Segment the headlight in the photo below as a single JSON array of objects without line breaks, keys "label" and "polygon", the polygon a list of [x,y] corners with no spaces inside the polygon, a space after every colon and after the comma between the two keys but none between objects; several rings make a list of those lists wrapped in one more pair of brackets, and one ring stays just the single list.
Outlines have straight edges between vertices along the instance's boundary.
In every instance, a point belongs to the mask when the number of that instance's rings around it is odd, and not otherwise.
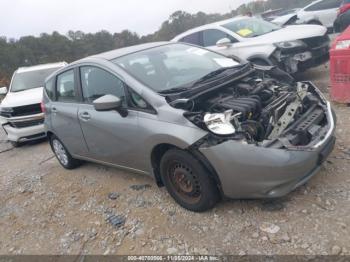
[{"label": "headlight", "polygon": [[232,110],[229,110],[223,113],[213,113],[215,114],[207,113],[204,117],[204,121],[208,129],[212,132],[219,135],[231,135],[235,133],[236,132],[235,127],[231,124],[232,116]]},{"label": "headlight", "polygon": [[350,40],[341,40],[343,41],[338,41],[336,44],[335,49],[346,49],[350,47]]},{"label": "headlight", "polygon": [[295,41],[290,41],[280,42],[275,44],[276,46],[282,49],[287,49],[299,47],[306,47],[306,46],[302,41],[298,40],[293,40]]}]

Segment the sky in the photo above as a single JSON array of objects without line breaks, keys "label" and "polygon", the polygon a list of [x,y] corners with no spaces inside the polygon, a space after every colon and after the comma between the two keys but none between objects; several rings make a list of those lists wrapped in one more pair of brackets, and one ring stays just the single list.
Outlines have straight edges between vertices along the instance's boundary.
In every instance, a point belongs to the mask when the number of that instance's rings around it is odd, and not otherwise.
[{"label": "sky", "polygon": [[141,35],[152,33],[158,29],[163,21],[167,20],[172,13],[178,10],[183,10],[192,13],[200,11],[208,13],[226,13],[244,3],[249,2],[253,0],[141,0],[0,0],[1,11],[0,22],[0,36],[17,39],[21,36],[29,35],[33,35],[37,36],[41,33],[51,33],[55,31],[65,34],[70,30],[80,30],[84,32],[96,32],[102,30],[107,30],[113,33],[128,29]]}]

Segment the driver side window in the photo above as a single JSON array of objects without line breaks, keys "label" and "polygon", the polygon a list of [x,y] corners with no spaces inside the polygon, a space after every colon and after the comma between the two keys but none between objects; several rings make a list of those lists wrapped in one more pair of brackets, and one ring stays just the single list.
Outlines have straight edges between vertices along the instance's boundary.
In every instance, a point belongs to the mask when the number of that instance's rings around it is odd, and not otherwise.
[{"label": "driver side window", "polygon": [[108,94],[113,95],[118,97],[122,100],[124,104],[126,103],[125,94],[125,85],[119,78],[108,72],[102,69],[92,66],[81,66],[80,69],[81,82],[82,88],[83,98],[85,102],[91,103],[95,100],[103,96]]},{"label": "driver side window", "polygon": [[230,35],[222,31],[215,29],[209,29],[202,32],[203,34],[203,45],[204,47],[215,46],[218,41],[224,38],[228,38],[232,43],[234,43],[238,41],[235,39]]}]

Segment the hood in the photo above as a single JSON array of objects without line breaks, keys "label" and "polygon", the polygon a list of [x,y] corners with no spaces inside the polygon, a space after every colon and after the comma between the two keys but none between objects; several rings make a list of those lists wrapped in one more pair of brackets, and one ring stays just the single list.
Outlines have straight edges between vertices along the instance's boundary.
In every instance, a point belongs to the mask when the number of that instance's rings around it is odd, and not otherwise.
[{"label": "hood", "polygon": [[271,44],[286,41],[290,41],[308,38],[313,37],[322,36],[326,33],[327,29],[325,27],[317,25],[291,25],[282,28],[273,32],[267,34],[252,38],[246,38],[244,42],[241,42],[245,45],[250,44],[254,45],[259,44]]},{"label": "hood", "polygon": [[15,107],[28,105],[41,103],[43,95],[43,87],[37,87],[39,88],[35,88],[27,90],[16,92],[9,92],[3,100],[1,104],[2,107]]}]

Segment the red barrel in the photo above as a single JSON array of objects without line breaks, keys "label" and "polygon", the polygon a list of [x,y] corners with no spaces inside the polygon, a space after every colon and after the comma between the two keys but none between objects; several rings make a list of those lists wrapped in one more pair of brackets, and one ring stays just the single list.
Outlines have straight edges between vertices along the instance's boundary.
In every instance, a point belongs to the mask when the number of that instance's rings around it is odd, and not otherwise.
[{"label": "red barrel", "polygon": [[330,68],[331,90],[331,96],[332,100],[337,102],[344,103],[350,103],[350,27],[348,27],[341,35],[336,38],[332,45],[330,52]]}]

